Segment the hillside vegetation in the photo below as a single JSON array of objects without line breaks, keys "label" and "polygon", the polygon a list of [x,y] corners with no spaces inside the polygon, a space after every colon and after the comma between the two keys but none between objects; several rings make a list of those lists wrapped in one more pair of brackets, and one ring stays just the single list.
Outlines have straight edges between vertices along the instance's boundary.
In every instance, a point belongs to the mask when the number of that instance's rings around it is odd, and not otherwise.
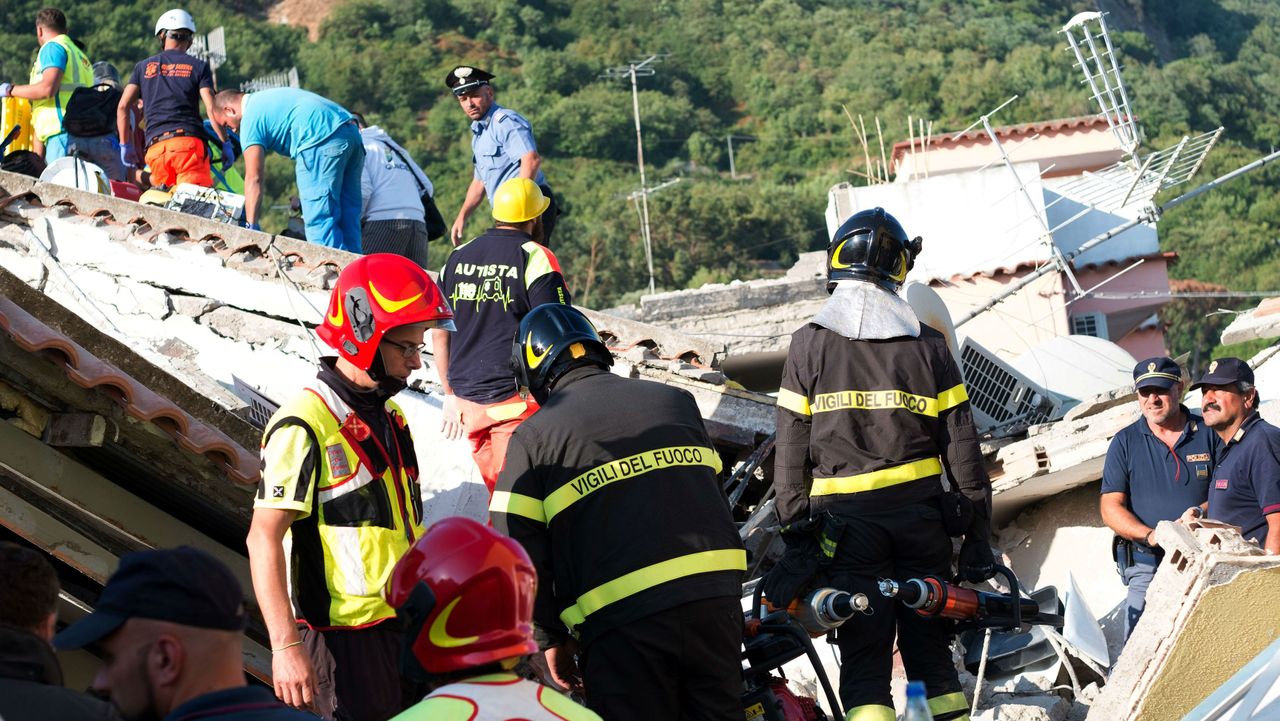
[{"label": "hillside vegetation", "polygon": [[[960,129],[1016,92],[1022,98],[995,118],[1003,124],[1092,113],[1058,28],[1086,4],[1056,0],[906,0],[898,2],[788,0],[350,0],[332,9],[313,44],[303,29],[269,24],[261,2],[188,4],[203,30],[226,25],[231,60],[218,71],[223,87],[296,64],[304,86],[363,113],[411,149],[437,185],[439,206],[451,220],[470,179],[469,128],[442,80],[457,63],[476,64],[497,74],[498,101],[522,112],[533,122],[547,174],[567,209],[553,243],[580,302],[599,307],[634,298],[647,281],[637,213],[625,196],[638,186],[629,84],[600,77],[605,68],[653,53],[669,53],[652,77],[642,78],[640,98],[650,183],[684,179],[650,198],[658,286],[672,288],[754,275],[824,245],[825,189],[863,170],[862,154],[841,108],[883,121],[886,144],[905,138],[907,115],[933,120],[935,132]],[[1280,135],[1280,4],[1270,0],[1131,0],[1107,3],[1132,100],[1152,148],[1166,147],[1187,133],[1226,126],[1225,141],[1214,151],[1199,180],[1224,172],[1269,149]],[[1160,224],[1163,245],[1182,254],[1172,273],[1237,290],[1280,289],[1278,170],[1265,169],[1168,214]],[[89,0],[64,3],[73,31],[94,59],[111,59],[126,75],[134,62],[155,51],[151,25],[172,1]],[[0,22],[0,77],[25,79],[36,44],[30,21],[41,2],[14,0]],[[1197,314],[1184,307],[1170,337],[1175,354],[1205,339]],[[288,161],[269,163],[272,203],[285,204],[292,185]],[[733,143],[739,179],[729,179],[726,135],[753,137]],[[485,225],[479,212],[470,231]]]}]

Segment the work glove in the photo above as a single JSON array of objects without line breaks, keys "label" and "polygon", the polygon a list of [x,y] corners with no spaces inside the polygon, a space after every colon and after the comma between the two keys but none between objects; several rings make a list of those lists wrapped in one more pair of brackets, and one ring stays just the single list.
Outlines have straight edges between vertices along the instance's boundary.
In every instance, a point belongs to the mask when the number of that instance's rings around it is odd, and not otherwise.
[{"label": "work glove", "polygon": [[822,551],[816,535],[818,521],[813,518],[784,526],[780,532],[785,544],[784,554],[761,581],[763,595],[775,608],[786,608],[817,575],[823,564]]},{"label": "work glove", "polygon": [[124,143],[119,146],[119,155],[122,165],[127,168],[135,168],[136,166],[132,159],[133,155],[133,149],[132,145],[128,143]]},{"label": "work glove", "polygon": [[14,87],[12,83],[4,82],[0,84],[0,97],[10,97],[13,87]]},{"label": "work glove", "polygon": [[982,542],[967,543],[961,546],[958,564],[958,574],[961,580],[971,583],[979,583],[987,581],[995,575],[995,562],[990,545],[984,541]]},{"label": "work glove", "polygon": [[221,171],[226,171],[233,165],[236,159],[234,149],[234,143],[229,139],[223,142],[221,149],[222,159]]}]

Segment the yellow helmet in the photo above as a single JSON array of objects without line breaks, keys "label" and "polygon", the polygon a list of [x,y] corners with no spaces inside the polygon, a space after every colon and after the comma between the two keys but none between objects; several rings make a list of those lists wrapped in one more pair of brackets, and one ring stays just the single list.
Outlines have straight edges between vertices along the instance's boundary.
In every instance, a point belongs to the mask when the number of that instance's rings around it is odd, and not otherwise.
[{"label": "yellow helmet", "polygon": [[550,199],[544,196],[539,186],[529,179],[516,177],[508,180],[500,185],[494,194],[492,215],[495,220],[504,223],[522,223],[538,217],[550,206]]}]

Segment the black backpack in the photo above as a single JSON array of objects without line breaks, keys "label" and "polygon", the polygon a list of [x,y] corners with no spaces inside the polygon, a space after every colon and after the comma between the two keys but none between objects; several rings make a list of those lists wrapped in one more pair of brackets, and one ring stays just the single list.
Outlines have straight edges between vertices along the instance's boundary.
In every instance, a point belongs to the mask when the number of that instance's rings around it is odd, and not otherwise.
[{"label": "black backpack", "polygon": [[122,94],[118,88],[106,84],[87,87],[79,87],[74,90],[63,113],[63,129],[71,134],[84,137],[94,137],[114,133],[116,129],[117,108]]}]

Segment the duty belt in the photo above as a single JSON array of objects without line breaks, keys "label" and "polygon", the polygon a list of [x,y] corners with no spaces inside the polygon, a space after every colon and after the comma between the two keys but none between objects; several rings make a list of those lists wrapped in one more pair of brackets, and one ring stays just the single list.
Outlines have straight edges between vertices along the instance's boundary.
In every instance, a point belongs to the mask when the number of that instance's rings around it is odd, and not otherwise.
[{"label": "duty belt", "polygon": [[187,130],[182,128],[178,128],[164,132],[154,138],[147,143],[146,150],[158,143],[175,137],[192,136],[196,136],[196,134]]}]

